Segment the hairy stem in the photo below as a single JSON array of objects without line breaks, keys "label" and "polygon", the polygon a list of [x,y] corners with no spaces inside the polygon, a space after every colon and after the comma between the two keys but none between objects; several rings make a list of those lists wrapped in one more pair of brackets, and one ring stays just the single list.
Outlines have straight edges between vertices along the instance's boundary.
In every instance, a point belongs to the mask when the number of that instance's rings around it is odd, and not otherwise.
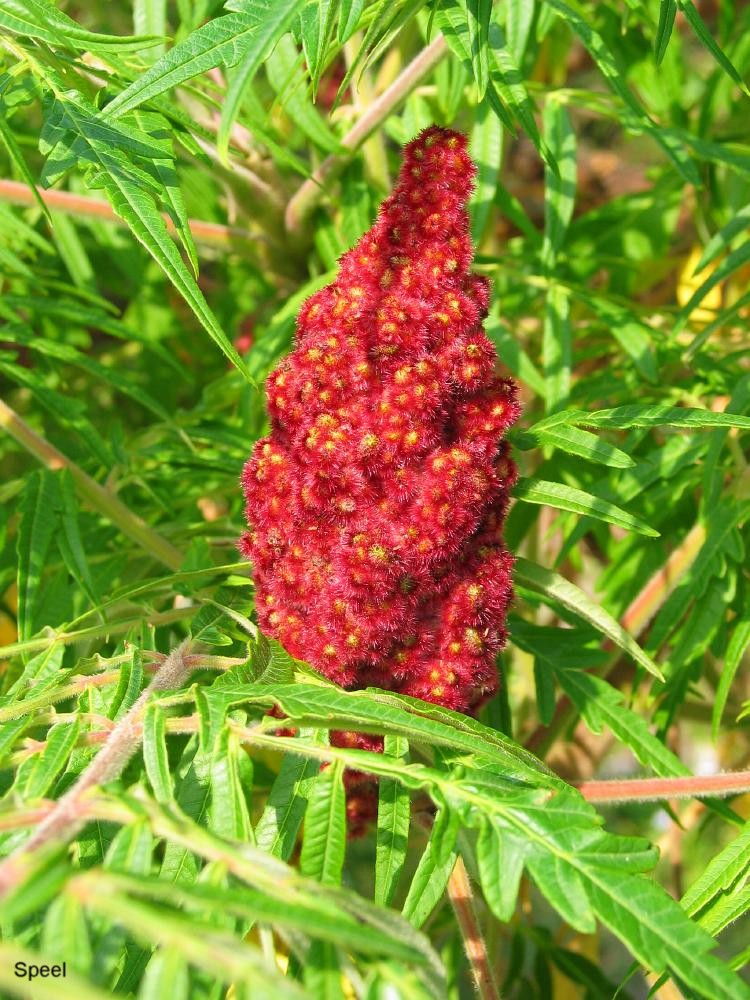
[{"label": "hairy stem", "polygon": [[84,799],[91,789],[106,784],[119,776],[138,748],[142,739],[140,716],[152,693],[179,687],[190,671],[185,661],[187,642],[183,642],[166,658],[151,681],[128,711],[109,732],[99,752],[71,787],[57,802],[52,810],[43,818],[30,838],[0,864],[0,898],[15,888],[24,878],[29,855],[34,851],[56,842],[66,842],[75,836],[86,822]]},{"label": "hairy stem", "polygon": [[143,623],[153,626],[167,625],[194,615],[196,611],[196,606],[186,606],[153,613],[143,612],[136,616],[65,632],[56,632],[51,629],[46,630],[48,634],[39,636],[32,639],[9,644],[0,648],[0,659],[5,659],[20,654],[41,652],[56,644],[67,645],[78,641],[124,634],[133,627]]},{"label": "hairy stem", "polygon": [[695,798],[725,796],[741,793],[750,792],[750,770],[734,771],[705,776],[688,776],[682,777],[615,780],[595,780],[582,783],[577,787],[587,800],[593,802],[605,802],[652,801],[675,798]]},{"label": "hairy stem", "polygon": [[[348,154],[354,152],[411,92],[421,79],[428,74],[447,52],[447,47],[443,37],[439,36],[412,61],[386,90],[370,104],[366,111],[340,142]],[[286,228],[291,233],[297,232],[325,190],[325,184],[331,181],[348,160],[346,155],[332,154],[323,161],[308,180],[303,183],[288,203],[285,215]]]},{"label": "hairy stem", "polygon": [[457,918],[466,954],[469,961],[479,997],[483,1000],[499,1000],[499,993],[495,982],[489,957],[474,905],[472,889],[463,859],[459,854],[447,886],[447,892]]},{"label": "hairy stem", "polygon": [[0,427],[7,431],[15,440],[45,466],[51,470],[68,469],[82,498],[112,523],[127,537],[138,544],[154,558],[173,570],[178,570],[182,563],[181,553],[115,496],[101,486],[76,464],[35,431],[10,407],[0,398]]},{"label": "hairy stem", "polygon": [[[95,198],[64,191],[52,190],[38,190],[38,195],[47,207],[73,216],[99,219],[123,226],[127,225],[116,214],[108,202]],[[196,219],[189,219],[189,227],[195,239],[205,244],[225,247],[239,241],[246,243],[257,243],[258,236],[246,230]],[[23,205],[38,205],[34,192],[26,184],[7,179],[0,179],[0,201]],[[175,229],[171,218],[165,213],[161,213],[170,233],[175,236]]]}]

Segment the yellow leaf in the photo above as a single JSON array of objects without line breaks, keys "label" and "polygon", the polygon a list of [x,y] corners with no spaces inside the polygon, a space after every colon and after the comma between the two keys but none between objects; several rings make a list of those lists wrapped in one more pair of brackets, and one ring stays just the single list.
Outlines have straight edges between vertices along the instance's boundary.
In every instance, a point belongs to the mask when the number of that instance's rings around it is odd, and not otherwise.
[{"label": "yellow leaf", "polygon": [[[702,251],[701,246],[695,246],[691,251],[678,275],[676,291],[677,302],[680,307],[684,307],[698,288],[709,278],[721,262],[723,258],[719,257],[698,273],[694,274],[695,268],[701,257]],[[698,306],[691,311],[690,318],[691,322],[698,325],[705,325],[715,319],[717,312],[722,308],[723,300],[723,288],[721,283],[709,291]]]}]

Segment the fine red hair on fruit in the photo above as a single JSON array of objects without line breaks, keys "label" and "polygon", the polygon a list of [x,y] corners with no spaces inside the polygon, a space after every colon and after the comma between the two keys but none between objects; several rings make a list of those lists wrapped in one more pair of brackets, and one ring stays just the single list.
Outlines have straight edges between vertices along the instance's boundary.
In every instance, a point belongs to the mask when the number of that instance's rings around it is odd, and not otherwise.
[{"label": "fine red hair on fruit", "polygon": [[[475,172],[463,134],[432,126],[406,147],[398,183],[382,205],[372,228],[341,259],[337,279],[308,299],[299,312],[295,347],[266,382],[272,433],[256,443],[242,476],[248,528],[239,545],[254,566],[260,628],[329,679],[349,688],[377,685],[470,714],[497,689],[495,656],[506,640],[505,615],[511,596],[512,559],[502,544],[502,526],[516,470],[503,435],[520,414],[514,382],[496,373],[496,350],[481,328],[489,300],[489,280],[469,272],[473,256],[466,210]],[[338,741],[373,747],[373,738],[339,734]]]}]

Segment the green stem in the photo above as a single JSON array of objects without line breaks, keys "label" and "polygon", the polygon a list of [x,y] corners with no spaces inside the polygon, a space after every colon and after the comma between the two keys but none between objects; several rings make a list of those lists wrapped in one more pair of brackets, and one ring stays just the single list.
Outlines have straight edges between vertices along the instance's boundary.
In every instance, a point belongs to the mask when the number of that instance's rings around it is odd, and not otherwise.
[{"label": "green stem", "polygon": [[198,609],[194,606],[180,607],[156,613],[142,613],[138,616],[67,632],[56,632],[50,629],[47,634],[29,640],[12,643],[0,648],[0,660],[20,654],[41,652],[56,644],[66,645],[79,641],[125,633],[132,627],[145,623],[154,626],[169,624],[194,615]]},{"label": "green stem", "polygon": [[416,57],[403,71],[390,87],[377,97],[358,121],[341,141],[341,145],[346,151],[345,155],[333,154],[325,159],[308,180],[303,183],[288,203],[285,215],[286,228],[291,233],[297,232],[339,170],[348,162],[349,158],[393,111],[412,91],[423,77],[431,71],[447,52],[447,46],[443,37],[439,36]]},{"label": "green stem", "polygon": [[151,556],[173,570],[179,570],[183,558],[180,552],[116,497],[102,487],[76,464],[37,433],[12,409],[0,398],[0,425],[23,447],[49,469],[56,470],[67,468],[71,474],[81,497],[93,508],[103,515],[125,535],[143,548]]},{"label": "green stem", "polygon": [[191,672],[184,661],[188,645],[187,640],[171,652],[162,663],[149,684],[142,692],[132,706],[116,723],[108,733],[101,749],[45,817],[40,821],[27,841],[19,846],[0,863],[0,897],[9,894],[27,875],[30,854],[48,845],[72,839],[86,822],[85,802],[88,794],[95,788],[106,784],[119,776],[140,745],[142,738],[141,716],[153,693],[179,688]]}]

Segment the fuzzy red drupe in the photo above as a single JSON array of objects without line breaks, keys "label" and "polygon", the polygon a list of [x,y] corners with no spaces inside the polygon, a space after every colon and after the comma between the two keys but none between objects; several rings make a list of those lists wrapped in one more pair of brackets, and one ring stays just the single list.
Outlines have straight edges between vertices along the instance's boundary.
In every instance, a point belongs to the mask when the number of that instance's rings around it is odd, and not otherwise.
[{"label": "fuzzy red drupe", "polygon": [[[475,172],[463,134],[432,126],[406,147],[399,181],[381,207],[375,224],[341,260],[337,279],[303,303],[298,319],[295,348],[271,374],[266,385],[272,433],[256,443],[242,476],[249,529],[241,541],[241,551],[253,562],[260,628],[328,678],[348,688],[380,686],[468,713],[473,712],[497,689],[495,655],[505,642],[505,616],[512,592],[512,559],[502,543],[502,525],[516,470],[503,435],[520,414],[515,384],[496,372],[496,350],[481,329],[489,298],[489,281],[468,271],[473,257],[466,210]],[[375,740],[338,733],[337,742],[373,747]],[[356,823],[363,805],[352,798],[349,817]]]}]

